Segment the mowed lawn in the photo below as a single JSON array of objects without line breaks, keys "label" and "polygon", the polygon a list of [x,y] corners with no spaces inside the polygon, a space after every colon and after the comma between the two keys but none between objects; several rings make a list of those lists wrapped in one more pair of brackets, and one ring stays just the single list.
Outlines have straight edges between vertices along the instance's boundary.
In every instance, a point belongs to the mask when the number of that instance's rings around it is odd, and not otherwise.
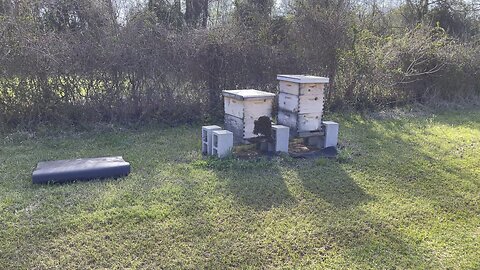
[{"label": "mowed lawn", "polygon": [[[333,115],[328,118],[341,123],[340,145],[342,151],[337,159],[294,159],[286,157],[254,160],[219,160],[203,158],[200,153],[200,127],[146,128],[140,130],[112,129],[55,135],[37,135],[19,132],[0,136],[0,269],[144,269],[205,268],[212,269],[241,268],[380,269],[480,269],[480,111],[462,110],[390,118]],[[122,154],[132,165],[132,174],[124,179],[72,183],[60,185],[32,185],[31,172],[38,161]]]}]

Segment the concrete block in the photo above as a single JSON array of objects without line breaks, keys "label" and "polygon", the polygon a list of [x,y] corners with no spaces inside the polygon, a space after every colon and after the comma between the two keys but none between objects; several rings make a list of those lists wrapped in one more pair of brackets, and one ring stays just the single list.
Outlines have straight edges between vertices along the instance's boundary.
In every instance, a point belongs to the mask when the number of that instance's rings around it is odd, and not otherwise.
[{"label": "concrete block", "polygon": [[273,148],[275,152],[283,152],[288,153],[289,137],[290,133],[289,135],[290,130],[289,127],[281,125],[272,125],[272,134],[274,141],[274,146]]},{"label": "concrete block", "polygon": [[324,144],[324,148],[331,147],[336,147],[338,143],[338,139],[339,125],[338,123],[331,121],[323,121],[322,124],[324,128],[325,133]]},{"label": "concrete block", "polygon": [[231,152],[233,148],[233,133],[229,131],[225,130],[216,130],[212,132],[213,139],[212,150],[212,155],[222,158],[227,157]]},{"label": "concrete block", "polygon": [[222,128],[216,125],[212,125],[208,126],[202,126],[202,154],[207,155],[212,155],[212,132],[216,130],[222,130]]}]

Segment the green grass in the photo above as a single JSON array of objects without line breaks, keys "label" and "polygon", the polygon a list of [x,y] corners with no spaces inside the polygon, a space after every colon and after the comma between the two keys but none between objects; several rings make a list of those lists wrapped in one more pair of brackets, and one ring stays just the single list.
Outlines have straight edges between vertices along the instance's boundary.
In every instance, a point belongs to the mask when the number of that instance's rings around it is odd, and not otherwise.
[{"label": "green grass", "polygon": [[[252,161],[204,159],[200,154],[199,127],[183,127],[166,129],[112,130],[51,136],[20,133],[2,136],[0,143],[0,269],[51,268],[65,269],[112,268],[152,269],[163,268],[224,268],[427,269],[480,269],[480,111],[451,111],[433,115],[379,120],[352,115],[330,117],[341,123],[341,153],[336,160],[318,159],[301,160],[284,157]],[[125,179],[84,182],[60,185],[32,185],[30,176],[37,161],[122,154],[132,165],[133,173]]]}]

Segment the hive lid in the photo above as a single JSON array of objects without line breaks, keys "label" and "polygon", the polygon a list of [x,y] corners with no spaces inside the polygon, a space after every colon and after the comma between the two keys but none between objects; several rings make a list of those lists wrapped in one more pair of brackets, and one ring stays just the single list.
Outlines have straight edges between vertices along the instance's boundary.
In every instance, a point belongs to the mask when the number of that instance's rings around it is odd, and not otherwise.
[{"label": "hive lid", "polygon": [[241,100],[248,99],[269,98],[273,99],[275,96],[275,94],[263,91],[261,91],[253,89],[247,89],[243,90],[223,90],[222,92],[225,97],[229,97]]},{"label": "hive lid", "polygon": [[277,80],[293,82],[298,83],[329,83],[329,78],[323,77],[304,75],[277,75]]}]

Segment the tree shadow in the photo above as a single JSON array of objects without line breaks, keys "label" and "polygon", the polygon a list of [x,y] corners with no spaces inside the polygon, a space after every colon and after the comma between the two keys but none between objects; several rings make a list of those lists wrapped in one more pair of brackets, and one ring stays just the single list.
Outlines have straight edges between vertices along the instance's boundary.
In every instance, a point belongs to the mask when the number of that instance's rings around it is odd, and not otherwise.
[{"label": "tree shadow", "polygon": [[[326,236],[332,239],[333,245],[337,245],[346,262],[345,268],[354,267],[368,269],[381,267],[381,268],[392,265],[402,269],[411,269],[438,268],[441,264],[433,259],[434,252],[420,246],[412,239],[403,234],[388,222],[383,221],[377,217],[360,210],[353,215],[348,212],[339,212],[340,217],[338,223],[348,223],[342,226],[335,226],[327,229]],[[355,226],[348,225],[354,222]]]},{"label": "tree shadow", "polygon": [[297,202],[290,192],[278,167],[278,161],[270,160],[263,158],[259,158],[255,160],[239,160],[233,159],[226,161],[219,161],[209,160],[215,164],[213,170],[220,182],[219,183],[224,191],[228,194],[232,195],[235,199],[243,205],[254,209],[258,211],[265,211],[276,207],[293,205]]},{"label": "tree shadow", "polygon": [[213,170],[224,186],[227,193],[231,194],[243,205],[262,211],[281,206],[292,207],[296,205],[298,196],[303,197],[303,195],[294,193],[307,193],[323,200],[336,207],[353,207],[372,199],[342,168],[337,162],[326,160],[327,165],[323,166],[314,160],[301,160],[282,157],[277,157],[272,159],[261,158],[256,160],[237,160],[233,159],[226,161],[210,161],[215,163]]},{"label": "tree shadow", "polygon": [[[442,138],[430,133],[421,134],[417,132],[423,132],[432,122],[415,119],[407,120],[367,120],[349,119],[351,126],[355,128],[349,136],[350,140],[343,140],[343,151],[348,151],[353,158],[351,166],[353,170],[360,170],[374,181],[382,181],[384,185],[394,187],[396,191],[412,198],[421,198],[442,209],[456,211],[460,207],[471,210],[471,198],[466,197],[460,189],[459,185],[461,181],[469,181],[472,186],[478,187],[478,183],[472,182],[472,179],[476,179],[474,172],[464,169],[442,159],[441,155],[451,155],[448,150],[442,149]],[[455,120],[443,119],[441,123],[447,125],[455,126]],[[436,142],[429,139],[432,135],[437,138]],[[350,139],[354,133],[355,140]],[[459,181],[451,181],[455,178]]]},{"label": "tree shadow", "polygon": [[[253,235],[260,243],[269,241],[273,236],[274,242],[269,244],[269,252],[262,248],[254,253],[256,257],[250,262],[270,263],[282,265],[283,256],[301,261],[303,256],[314,256],[320,261],[334,255],[329,252],[334,252],[343,257],[347,265],[370,268],[382,265],[401,265],[407,268],[431,266],[431,261],[417,259],[431,256],[430,251],[418,247],[389,223],[361,209],[362,205],[374,200],[374,196],[367,193],[336,160],[292,160],[287,158],[268,161],[253,161],[249,162],[234,160],[223,162],[224,167],[220,170],[220,165],[211,169],[222,186],[219,188],[233,197],[237,203],[245,207],[245,215],[268,211],[277,218],[278,226],[268,225],[276,229],[289,231],[289,235],[265,235],[262,230],[266,229],[262,223],[262,218],[254,217],[252,223],[257,225]],[[295,237],[314,237],[303,244],[299,243]],[[299,228],[304,224],[293,222],[295,218],[307,220],[307,227]],[[277,207],[283,208],[280,213],[276,211],[270,212]],[[276,256],[279,261],[270,261],[269,258]],[[304,233],[292,233],[296,228]],[[235,244],[244,243],[240,238]],[[284,224],[288,224],[288,229],[283,228]]]},{"label": "tree shadow", "polygon": [[300,180],[305,190],[318,198],[323,199],[335,208],[351,208],[367,202],[373,199],[373,197],[365,192],[363,188],[358,185],[355,181],[342,167],[340,163],[333,159],[324,159],[321,158],[316,160],[309,160],[301,161],[299,165],[290,167],[296,174]]},{"label": "tree shadow", "polygon": [[[374,122],[351,120],[352,136],[341,138],[342,151],[349,156],[336,160],[293,160],[286,158],[251,160],[204,160],[192,166],[190,160],[197,160],[197,155],[188,156],[193,150],[196,135],[191,130],[188,137],[181,140],[178,147],[169,150],[168,141],[162,137],[153,141],[159,145],[151,147],[151,139],[141,142],[153,134],[135,136],[133,142],[119,148],[130,150],[132,164],[136,171],[126,181],[114,182],[115,186],[98,187],[101,183],[85,183],[68,186],[40,187],[28,186],[33,191],[45,190],[45,194],[55,195],[51,202],[62,202],[66,190],[73,195],[79,188],[78,197],[69,198],[69,203],[89,202],[81,208],[80,223],[61,223],[57,226],[41,224],[34,229],[18,233],[22,243],[19,248],[26,252],[31,246],[32,237],[36,245],[45,247],[34,252],[33,259],[66,257],[70,259],[87,257],[85,246],[103,255],[108,256],[103,247],[94,244],[99,242],[109,250],[118,250],[117,254],[132,254],[138,262],[149,263],[169,261],[171,268],[180,268],[189,262],[207,266],[206,268],[236,267],[247,264],[264,265],[301,260],[305,253],[321,250],[323,258],[334,255],[328,252],[338,252],[352,268],[372,268],[393,265],[403,268],[439,268],[435,261],[434,251],[424,248],[396,227],[403,224],[383,219],[374,213],[366,213],[362,206],[376,199],[376,192],[368,188],[369,183],[357,181],[353,175],[359,173],[369,181],[390,186],[398,196],[418,197],[455,211],[456,207],[466,207],[470,202],[447,181],[438,182],[430,177],[440,171],[455,175],[458,179],[471,178],[476,174],[448,164],[440,168],[435,155],[422,150],[415,142],[397,134],[402,132],[413,135],[408,124],[397,121]],[[270,256],[271,248],[264,238],[272,238],[272,231],[288,227],[292,232],[304,224],[290,223],[289,214],[298,219],[311,219],[312,226],[293,236],[323,238],[303,245],[290,235],[280,239],[279,246],[283,245],[275,256]],[[262,224],[265,212],[277,208],[284,209],[269,212],[280,226]],[[80,211],[69,206],[60,210],[66,213],[57,219],[70,219]],[[76,241],[75,235],[78,228],[89,233],[86,242]],[[103,237],[112,236],[110,230],[118,233],[112,241]],[[114,257],[124,264],[128,258]],[[100,203],[104,211],[94,211]],[[422,226],[425,222],[421,220],[413,226]],[[79,189],[91,188],[92,193]],[[386,208],[394,206],[381,202]],[[195,171],[205,168],[200,175]],[[97,153],[93,149],[84,153]],[[48,216],[36,215],[45,220]],[[302,203],[302,209],[294,208]],[[327,243],[319,248],[318,243]]]}]

